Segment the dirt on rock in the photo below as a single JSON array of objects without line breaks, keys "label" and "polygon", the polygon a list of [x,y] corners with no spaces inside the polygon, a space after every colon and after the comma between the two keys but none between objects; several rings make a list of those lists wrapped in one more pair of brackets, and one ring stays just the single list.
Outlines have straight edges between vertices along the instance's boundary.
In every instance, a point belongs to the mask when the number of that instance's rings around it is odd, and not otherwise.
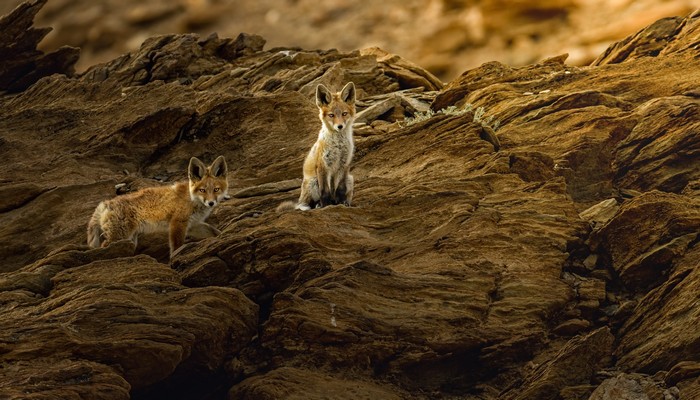
[{"label": "dirt on rock", "polygon": [[[591,67],[571,66],[564,55],[519,68],[494,61],[469,70],[446,85],[424,68],[378,47],[352,51],[266,48],[263,37],[244,34],[232,37],[173,34],[149,37],[137,50],[75,74],[73,50],[52,57],[35,50],[39,35],[28,24],[46,0],[34,0],[1,20],[0,25],[23,27],[0,31],[0,51],[41,59],[53,58],[56,71],[30,61],[13,70],[13,61],[0,61],[0,82],[27,82],[5,87],[0,95],[0,257],[0,398],[339,399],[536,399],[691,398],[700,391],[698,272],[700,109],[700,12],[657,22],[605,50]],[[85,228],[97,203],[118,194],[184,179],[191,155],[209,162],[221,154],[228,160],[231,199],[220,204],[208,220],[222,231],[221,236],[190,241],[169,260],[166,236],[154,234],[95,250],[86,247]],[[355,204],[277,213],[276,206],[299,195],[302,161],[321,127],[313,97],[318,83],[337,89],[352,80],[358,92],[354,171]]]}]

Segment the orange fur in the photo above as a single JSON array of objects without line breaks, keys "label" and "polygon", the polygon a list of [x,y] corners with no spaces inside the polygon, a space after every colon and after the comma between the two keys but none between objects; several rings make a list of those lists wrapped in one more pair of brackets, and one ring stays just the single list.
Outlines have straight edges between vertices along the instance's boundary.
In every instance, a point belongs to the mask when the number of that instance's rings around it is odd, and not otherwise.
[{"label": "orange fur", "polygon": [[[351,205],[354,189],[354,178],[349,172],[354,151],[353,130],[352,126],[356,112],[355,107],[355,85],[350,81],[340,92],[332,93],[324,85],[317,85],[316,100],[322,125],[318,138],[306,157],[303,167],[303,178],[300,197],[295,208],[302,210],[336,204]],[[277,208],[280,210],[289,208],[289,204],[283,203]]]},{"label": "orange fur", "polygon": [[189,181],[178,182],[169,186],[145,188],[136,192],[101,202],[97,207],[89,222],[87,232],[89,247],[105,247],[117,240],[130,239],[136,243],[138,234],[157,231],[169,231],[170,255],[184,244],[187,231],[194,227],[208,231],[212,235],[218,235],[220,231],[204,221],[218,203],[225,198],[228,188],[226,163],[223,156],[219,156],[208,168],[194,156],[190,161],[188,171]]}]

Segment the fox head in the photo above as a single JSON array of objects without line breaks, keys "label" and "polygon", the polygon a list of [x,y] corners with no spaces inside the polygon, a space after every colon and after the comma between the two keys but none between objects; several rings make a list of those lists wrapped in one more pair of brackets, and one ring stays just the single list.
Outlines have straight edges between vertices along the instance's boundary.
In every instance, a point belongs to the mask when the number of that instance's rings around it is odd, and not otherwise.
[{"label": "fox head", "polygon": [[322,84],[318,85],[316,91],[316,103],[320,111],[320,118],[322,122],[330,131],[343,132],[347,127],[352,125],[355,115],[355,86],[353,82],[348,82],[340,92],[333,93]]},{"label": "fox head", "polygon": [[208,207],[213,207],[223,200],[227,193],[228,188],[227,175],[227,166],[224,156],[220,156],[208,167],[196,157],[191,158],[188,169],[190,195],[193,201],[199,202]]}]

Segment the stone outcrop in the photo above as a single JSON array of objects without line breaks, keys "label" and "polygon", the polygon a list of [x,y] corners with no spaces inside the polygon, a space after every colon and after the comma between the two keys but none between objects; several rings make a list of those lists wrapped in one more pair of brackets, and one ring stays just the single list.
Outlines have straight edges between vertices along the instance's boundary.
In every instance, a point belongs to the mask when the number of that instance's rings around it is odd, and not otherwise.
[{"label": "stone outcrop", "polygon": [[[242,34],[234,39],[167,34],[147,39],[139,50],[91,67],[84,74],[47,76],[15,94],[0,94],[0,169],[3,179],[0,189],[0,397],[63,398],[259,398],[398,398],[537,399],[690,398],[698,392],[698,231],[700,227],[697,89],[700,71],[696,48],[700,18],[694,14],[672,20],[676,29],[648,28],[663,35],[637,35],[612,47],[605,54],[627,54],[586,68],[568,66],[564,55],[520,68],[493,62],[467,72],[445,86],[424,68],[380,49],[349,52],[279,48],[265,50],[263,37]],[[85,246],[85,225],[98,202],[122,193],[186,178],[187,161],[194,155],[208,161],[221,154],[229,161],[231,197],[217,208],[209,220],[223,232],[218,238],[192,239],[169,260],[167,240],[162,234],[142,235],[137,248],[127,240],[99,250]],[[316,84],[338,87],[349,80],[357,84],[359,120],[355,127],[355,204],[298,212],[275,212],[278,203],[298,197],[302,162],[320,127],[313,99]]]},{"label": "stone outcrop", "polygon": [[[279,1],[275,0],[113,0],[51,0],[37,17],[38,24],[56,28],[42,43],[42,48],[51,50],[66,45],[80,47],[83,53],[78,64],[79,71],[137,49],[146,38],[167,33],[198,33],[204,36],[217,31],[221,37],[235,37],[241,32],[257,33],[268,39],[271,47],[296,46],[307,49],[337,48],[343,52],[376,45],[414,61],[447,82],[467,70],[493,60],[500,60],[508,65],[528,65],[555,54],[570,52],[570,65],[580,66],[591,64],[611,43],[629,37],[608,54],[610,59],[621,59],[620,55],[632,52],[655,55],[666,41],[653,42],[646,39],[649,33],[670,35],[682,17],[666,18],[686,15],[698,6],[693,0],[618,0],[614,3],[603,1],[550,0],[537,2],[497,0],[386,0],[374,6],[352,0],[335,0],[331,3],[312,0]],[[21,0],[4,0],[0,5],[0,15],[10,12]],[[633,36],[636,32],[648,26],[641,35]]]},{"label": "stone outcrop", "polygon": [[52,28],[36,28],[32,27],[35,15],[49,0],[34,0],[22,4],[0,20],[0,57],[3,61],[0,65],[0,91],[17,92],[24,90],[43,77],[56,73],[70,75],[74,74],[74,65],[78,60],[80,49],[68,46],[63,46],[55,51],[45,54],[37,49],[38,43],[50,32]]}]

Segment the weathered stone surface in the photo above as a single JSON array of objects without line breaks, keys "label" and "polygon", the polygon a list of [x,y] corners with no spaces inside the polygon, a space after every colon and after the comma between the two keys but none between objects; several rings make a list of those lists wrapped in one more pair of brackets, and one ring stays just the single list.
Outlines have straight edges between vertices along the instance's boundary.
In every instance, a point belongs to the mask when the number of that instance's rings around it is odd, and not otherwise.
[{"label": "weathered stone surface", "polygon": [[620,374],[602,382],[593,392],[588,400],[645,400],[678,398],[670,395],[669,391],[665,390],[660,382],[654,380],[647,376],[636,374]]},{"label": "weathered stone surface", "polygon": [[619,205],[616,199],[612,198],[603,201],[579,213],[579,216],[583,219],[590,222],[593,226],[599,226],[610,220],[619,209]]},{"label": "weathered stone surface", "polygon": [[650,100],[636,111],[642,117],[640,122],[620,144],[614,156],[612,166],[616,173],[615,180],[618,186],[641,191],[656,189],[671,192],[679,193],[692,181],[700,179],[700,167],[696,159],[700,153],[700,138],[697,134],[700,130],[700,98],[687,96],[673,96]]},{"label": "weathered stone surface", "polygon": [[682,361],[699,361],[697,349],[700,344],[700,337],[697,332],[700,327],[700,309],[698,305],[698,295],[700,288],[700,271],[697,267],[700,262],[700,248],[696,246],[674,262],[675,266],[664,283],[647,294],[639,303],[619,334],[620,342],[616,351],[620,365],[639,371],[650,373],[662,370],[667,371]]},{"label": "weathered stone surface", "polygon": [[522,386],[504,393],[503,399],[557,399],[561,390],[566,387],[588,382],[597,370],[604,367],[611,362],[609,358],[614,338],[608,328],[601,328],[588,334],[573,338],[562,347],[553,358],[537,367],[526,379]]},{"label": "weathered stone surface", "polygon": [[[137,51],[92,68],[80,77],[50,76],[19,93],[0,95],[0,174],[0,271],[0,362],[3,396],[32,391],[33,397],[158,398],[324,398],[576,398],[592,392],[606,375],[603,367],[647,376],[635,380],[644,389],[649,376],[664,377],[682,393],[693,393],[698,384],[691,365],[697,364],[698,215],[694,130],[700,61],[688,45],[696,42],[698,18],[689,15],[658,55],[584,68],[567,67],[564,55],[522,68],[492,62],[464,74],[444,88],[419,66],[378,49],[349,52],[280,48],[264,51],[262,38],[247,34],[234,39],[173,34],[149,38]],[[200,240],[195,231],[169,264],[166,237],[144,234],[137,249],[129,240],[92,251],[84,245],[86,220],[100,200],[122,193],[185,178],[186,162],[194,155],[209,160],[222,153],[229,160],[231,195],[209,218],[223,234]],[[354,207],[335,206],[303,212],[275,212],[278,203],[298,197],[302,162],[320,126],[312,95],[318,82],[337,88],[350,79],[357,85],[362,124],[358,123],[352,172],[356,180]],[[134,10],[132,21],[164,18],[175,10],[165,6],[158,10]],[[403,119],[427,110],[428,103],[439,113],[410,125]],[[606,200],[605,213],[589,208]]]},{"label": "weathered stone surface", "polygon": [[[635,198],[626,203],[612,219],[591,237],[591,247],[605,254],[625,285],[633,289],[657,284],[665,279],[676,261],[686,253],[695,244],[700,226],[700,203],[695,198],[660,192],[652,191]],[[624,232],[634,232],[634,235],[628,235]]]},{"label": "weathered stone surface", "polygon": [[671,387],[679,382],[700,376],[700,362],[694,361],[681,361],[670,369],[667,374],[665,378],[666,383]]},{"label": "weathered stone surface", "polygon": [[696,378],[690,380],[684,381],[678,384],[678,398],[685,399],[691,399],[696,398],[700,396],[700,378]]},{"label": "weathered stone surface", "polygon": [[19,92],[25,89],[43,77],[57,73],[72,76],[74,72],[74,65],[78,60],[80,50],[73,47],[64,46],[53,52],[46,54],[36,49],[38,44],[52,28],[32,28],[33,22],[38,11],[46,4],[47,0],[34,0],[18,5],[10,14],[0,17],[0,91]]},{"label": "weathered stone surface", "polygon": [[98,399],[111,400],[129,399],[130,384],[112,367],[99,363],[83,360],[71,360],[58,357],[49,357],[16,362],[3,362],[0,378],[0,397],[11,399]]},{"label": "weathered stone surface", "polygon": [[411,395],[396,388],[387,388],[370,382],[350,379],[346,376],[339,378],[305,369],[282,367],[265,374],[251,378],[231,390],[228,398],[232,400],[239,399],[253,399],[268,400],[281,399],[316,400],[327,399],[370,400],[377,399],[398,400]]},{"label": "weathered stone surface", "polygon": [[[14,275],[32,274],[43,279],[45,286],[37,288],[31,285],[16,286],[2,290],[3,326],[0,338],[4,368],[15,372],[8,377],[14,381],[8,390],[36,392],[40,398],[48,398],[53,393],[92,393],[99,398],[108,398],[110,393],[123,395],[130,388],[136,390],[161,381],[182,371],[211,373],[221,367],[225,358],[232,356],[246,345],[255,333],[258,307],[235,289],[224,288],[188,289],[180,285],[177,273],[147,256],[125,258],[101,259],[105,251],[99,250],[71,250],[58,253],[23,269],[3,276],[4,282],[23,282]],[[47,380],[65,378],[67,387],[35,387],[33,380],[21,379],[16,369],[35,371],[42,367]]]},{"label": "weathered stone surface", "polygon": [[[333,48],[347,51],[371,45],[389,49],[423,66],[447,82],[466,70],[493,60],[499,60],[509,65],[527,65],[563,52],[570,52],[569,63],[578,66],[589,65],[613,42],[634,34],[661,18],[686,15],[698,7],[692,0],[622,0],[612,4],[602,4],[594,1],[550,0],[546,2],[504,2],[500,0],[386,0],[374,7],[367,7],[361,2],[346,0],[327,2],[308,0],[281,2],[277,0],[219,0],[215,2],[199,0],[103,0],[98,3],[91,0],[50,1],[38,18],[39,25],[55,26],[55,32],[47,38],[43,47],[54,48],[67,44],[80,47],[84,50],[79,65],[80,70],[137,49],[144,39],[158,34],[195,32],[204,35],[217,31],[222,37],[235,37],[241,32],[257,33],[268,39],[270,47],[293,45],[308,49]],[[620,44],[610,56],[626,51],[638,55],[656,54],[675,34],[657,35],[658,28],[653,27]],[[23,0],[6,0],[0,3],[0,15],[10,11]],[[646,36],[659,42],[646,41]]]},{"label": "weathered stone surface", "polygon": [[687,18],[679,17],[669,17],[660,19],[636,33],[611,46],[592,63],[592,65],[601,65],[619,63],[644,57],[655,56],[667,52],[692,51],[693,41],[699,37],[700,31],[694,20],[700,18],[700,14],[696,11]]}]

